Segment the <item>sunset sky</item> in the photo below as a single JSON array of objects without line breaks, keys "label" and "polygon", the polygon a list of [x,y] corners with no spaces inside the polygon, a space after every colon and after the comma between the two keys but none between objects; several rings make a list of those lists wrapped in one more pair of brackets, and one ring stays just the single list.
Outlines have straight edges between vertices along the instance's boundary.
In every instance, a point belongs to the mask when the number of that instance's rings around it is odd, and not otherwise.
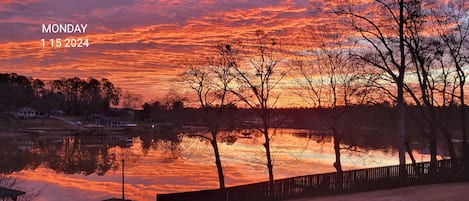
[{"label": "sunset sky", "polygon": [[[249,1],[245,0],[223,1],[206,0],[202,1],[166,0],[120,0],[106,1],[84,0],[0,0],[0,72],[5,73],[13,72],[46,80],[77,76],[81,78],[96,77],[106,77],[124,90],[143,95],[145,101],[163,97],[169,89],[181,85],[175,81],[184,69],[184,63],[191,59],[198,58],[220,41],[232,38],[241,40],[254,37],[256,30],[262,30],[267,33],[279,33],[295,35],[313,23],[314,12],[308,0],[271,1]],[[52,38],[89,38],[90,48],[58,48],[42,47],[41,39],[48,40]],[[54,24],[88,24],[86,34],[42,34],[42,24]]]}]

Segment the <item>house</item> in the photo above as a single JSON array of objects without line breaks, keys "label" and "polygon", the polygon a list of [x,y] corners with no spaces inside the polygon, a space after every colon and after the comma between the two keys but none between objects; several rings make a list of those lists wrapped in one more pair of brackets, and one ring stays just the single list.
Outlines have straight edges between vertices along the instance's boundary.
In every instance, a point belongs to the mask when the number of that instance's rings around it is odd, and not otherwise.
[{"label": "house", "polygon": [[62,110],[51,110],[50,113],[50,115],[59,116],[64,115],[64,111]]},{"label": "house", "polygon": [[122,121],[120,117],[109,117],[101,115],[94,115],[93,118],[95,124],[110,127],[137,127],[137,125],[136,124],[132,124],[125,121]]},{"label": "house", "polygon": [[26,108],[19,109],[14,116],[18,119],[32,119],[40,117],[40,112],[39,112],[36,110],[32,109],[28,107],[24,107]]},{"label": "house", "polygon": [[129,120],[134,120],[135,118],[135,111],[134,109],[126,108],[122,108],[124,109],[120,109],[120,116],[122,119]]}]

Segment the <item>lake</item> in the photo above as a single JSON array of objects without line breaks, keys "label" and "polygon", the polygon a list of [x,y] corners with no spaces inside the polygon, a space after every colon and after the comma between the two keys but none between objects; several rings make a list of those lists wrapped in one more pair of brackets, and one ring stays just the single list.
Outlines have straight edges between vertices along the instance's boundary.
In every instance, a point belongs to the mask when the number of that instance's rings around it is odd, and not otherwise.
[{"label": "lake", "polygon": [[[124,161],[125,183],[125,198],[135,200],[155,200],[156,193],[165,193],[211,189],[218,188],[218,180],[212,148],[209,143],[199,138],[172,133],[125,134],[125,133],[100,136],[54,134],[26,135],[11,137],[2,137],[1,159],[0,172],[20,180],[19,188],[26,191],[34,191],[42,190],[36,200],[42,201],[49,200],[102,200],[114,197],[121,198],[122,159]],[[332,165],[335,161],[331,136],[322,137],[313,134],[309,131],[297,129],[279,129],[271,139],[274,179],[335,171]],[[264,139],[259,133],[253,132],[245,136],[238,132],[228,132],[222,135],[236,136],[236,140],[219,144],[226,185],[231,186],[269,180],[265,163],[265,153],[262,144]],[[359,152],[342,151],[342,163],[344,170],[379,166],[398,164],[397,152],[390,147],[374,148],[359,147]],[[428,160],[428,156],[414,152],[417,160]]]}]

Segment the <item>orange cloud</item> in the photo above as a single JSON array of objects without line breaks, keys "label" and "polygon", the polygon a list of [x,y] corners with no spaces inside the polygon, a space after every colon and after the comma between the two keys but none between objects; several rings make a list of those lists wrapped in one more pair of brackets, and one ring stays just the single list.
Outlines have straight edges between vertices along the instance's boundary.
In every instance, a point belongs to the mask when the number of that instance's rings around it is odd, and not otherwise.
[{"label": "orange cloud", "polygon": [[[327,1],[289,1],[273,3],[244,1],[223,2],[210,0],[197,2],[179,1],[152,1],[148,0],[135,2],[127,1],[84,3],[74,3],[75,9],[55,0],[24,1],[24,9],[34,6],[43,6],[47,8],[54,3],[60,11],[55,11],[23,13],[15,7],[9,6],[15,2],[5,0],[0,3],[0,7],[7,11],[8,15],[0,20],[0,40],[8,40],[0,44],[1,53],[0,68],[3,72],[15,72],[45,79],[56,79],[62,77],[106,77],[125,90],[144,95],[145,100],[161,97],[171,88],[179,86],[175,81],[190,60],[203,58],[220,41],[231,39],[245,41],[248,46],[254,37],[257,30],[262,30],[266,33],[281,35],[287,41],[285,46],[292,54],[313,49],[317,44],[313,42],[325,34],[334,34],[341,36],[345,33],[352,33],[331,15],[324,15],[329,4],[338,3]],[[66,36],[70,38],[89,38],[90,47],[77,49],[51,48],[42,48],[40,40],[60,37],[56,35],[38,34],[41,23],[52,23],[57,22],[88,23],[89,32],[83,35]],[[369,0],[356,3],[357,9],[364,12],[369,12]]]}]

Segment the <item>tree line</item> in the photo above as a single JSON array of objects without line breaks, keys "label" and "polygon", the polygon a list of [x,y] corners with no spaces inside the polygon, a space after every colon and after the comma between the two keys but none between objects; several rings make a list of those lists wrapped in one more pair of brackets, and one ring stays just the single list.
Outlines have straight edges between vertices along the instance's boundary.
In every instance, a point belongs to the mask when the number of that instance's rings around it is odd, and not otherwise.
[{"label": "tree line", "polygon": [[94,78],[82,79],[77,77],[57,79],[58,80],[45,81],[28,77],[14,73],[0,73],[0,93],[3,94],[0,99],[0,111],[9,111],[24,107],[32,107],[47,115],[52,110],[61,110],[70,115],[85,115],[89,114],[102,113],[108,110],[113,106],[118,106],[121,95],[121,89],[115,86],[110,80],[103,78],[100,80]]}]

